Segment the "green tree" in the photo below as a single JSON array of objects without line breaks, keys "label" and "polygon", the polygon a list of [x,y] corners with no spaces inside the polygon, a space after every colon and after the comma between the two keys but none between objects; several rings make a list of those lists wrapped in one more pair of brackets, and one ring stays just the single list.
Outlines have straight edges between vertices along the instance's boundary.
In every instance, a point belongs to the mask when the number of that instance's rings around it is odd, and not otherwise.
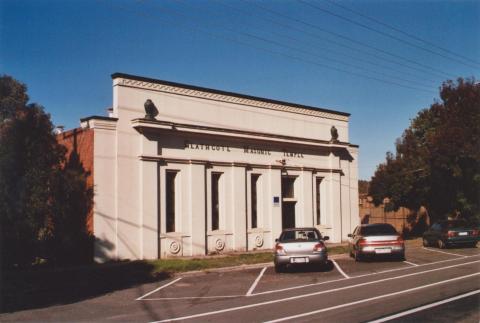
[{"label": "green tree", "polygon": [[65,159],[66,149],[57,142],[49,115],[38,104],[27,104],[28,98],[25,85],[8,76],[0,76],[0,109],[2,118],[0,124],[0,235],[2,266],[21,265],[29,265],[37,257],[48,258],[58,263],[73,262],[72,255],[77,260],[86,261],[87,257],[79,257],[79,255],[89,255],[91,238],[86,231],[86,216],[91,205],[92,191],[86,187],[86,175],[77,155],[72,154],[68,160]]},{"label": "green tree", "polygon": [[3,122],[5,119],[14,117],[16,111],[20,109],[26,105],[29,99],[27,94],[25,85],[17,81],[11,77],[6,75],[4,76],[0,76],[0,122]]},{"label": "green tree", "polygon": [[48,219],[52,212],[52,198],[50,188],[63,160],[64,150],[57,142],[53,134],[53,127],[50,121],[50,116],[46,114],[41,106],[34,104],[27,104],[26,86],[15,81],[10,76],[1,76],[0,81],[0,87],[2,91],[0,101],[2,105],[1,109],[3,116],[8,116],[0,122],[0,184],[1,235],[2,263],[7,264],[29,264],[38,251],[41,241],[47,239]]},{"label": "green tree", "polygon": [[421,110],[397,142],[395,155],[388,153],[385,163],[378,166],[370,184],[370,193],[378,205],[384,197],[389,197],[395,207],[404,206],[411,208],[417,208],[422,205],[427,207],[432,218],[443,218],[450,214],[461,212],[464,217],[477,218],[480,214],[480,85],[473,80],[458,79],[458,82],[448,81],[443,84],[440,90],[441,101],[434,102],[429,109]]},{"label": "green tree", "polygon": [[358,182],[359,190],[359,194],[368,194],[369,189],[368,188],[370,183],[368,182],[370,181],[363,180],[359,180]]}]

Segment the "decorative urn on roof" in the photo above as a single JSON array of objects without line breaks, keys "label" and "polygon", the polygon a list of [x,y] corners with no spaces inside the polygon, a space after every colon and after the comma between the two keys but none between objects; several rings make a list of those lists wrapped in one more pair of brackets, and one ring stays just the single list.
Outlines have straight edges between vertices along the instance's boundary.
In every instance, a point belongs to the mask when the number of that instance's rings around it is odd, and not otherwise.
[{"label": "decorative urn on roof", "polygon": [[337,143],[339,142],[338,137],[338,132],[335,126],[332,126],[330,130],[331,134],[331,137],[330,142],[333,143]]},{"label": "decorative urn on roof", "polygon": [[154,120],[155,120],[155,118],[158,114],[158,110],[155,105],[152,101],[151,99],[147,99],[144,104],[145,113],[145,119]]}]

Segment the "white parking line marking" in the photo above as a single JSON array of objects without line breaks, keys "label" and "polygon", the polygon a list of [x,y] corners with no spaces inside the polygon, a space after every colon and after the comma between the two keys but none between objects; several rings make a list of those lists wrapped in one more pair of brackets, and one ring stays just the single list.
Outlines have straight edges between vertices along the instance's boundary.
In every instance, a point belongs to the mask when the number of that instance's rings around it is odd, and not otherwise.
[{"label": "white parking line marking", "polygon": [[347,277],[347,279],[351,277],[347,275],[340,267],[335,260],[331,260],[334,265],[341,275],[342,274],[346,279]]},{"label": "white parking line marking", "polygon": [[389,316],[376,320],[368,322],[371,323],[380,323],[385,322],[390,320],[408,315],[414,313],[440,305],[447,303],[473,295],[480,293],[480,289],[474,291],[459,295],[440,301],[419,307]]},{"label": "white parking line marking", "polygon": [[271,290],[269,291],[259,292],[251,295],[254,296],[266,294],[275,293],[291,290],[303,288],[308,287],[316,286],[325,284],[335,282],[346,280],[346,278],[342,278],[338,279],[335,279],[317,283],[314,283],[297,286],[290,287],[276,290]]},{"label": "white parking line marking", "polygon": [[[162,322],[175,321],[201,317],[228,312],[267,305],[288,301],[320,295],[334,292],[344,290],[350,289],[362,286],[370,285],[383,282],[426,273],[435,271],[444,270],[451,268],[467,265],[480,262],[480,260],[470,262],[438,268],[428,270],[415,273],[412,273],[394,277],[391,277],[373,281],[350,285],[342,287],[310,293],[283,298],[269,301],[234,307],[224,309],[215,311],[207,312],[186,316],[166,319],[161,321],[155,321],[159,323]],[[472,275],[480,275],[480,273],[476,273]]]},{"label": "white parking line marking", "polygon": [[154,290],[136,299],[137,300],[141,300],[147,296],[148,296],[160,290],[173,284],[183,278],[181,277],[180,277],[166,284],[161,286]]},{"label": "white parking line marking", "polygon": [[[336,279],[317,283],[313,283],[280,289],[261,292],[256,293],[251,296],[266,294],[275,293],[291,290],[298,289],[326,284],[328,283],[337,282],[346,279],[342,278],[340,279]],[[375,275],[408,269],[412,269],[414,267],[399,267],[401,268],[396,268],[377,272],[360,275],[350,277],[351,279],[365,277]],[[417,267],[421,267],[435,264],[447,262],[456,261],[463,258],[456,258],[454,259],[450,259],[434,262],[417,265]],[[480,255],[473,255],[471,256],[467,256],[465,258],[476,257]]]},{"label": "white parking line marking", "polygon": [[267,268],[268,267],[264,267],[256,279],[253,283],[248,291],[245,296],[251,296],[253,292],[253,291],[257,285],[261,278],[265,272]]},{"label": "white parking line marking", "polygon": [[142,299],[142,301],[150,301],[169,300],[179,300],[198,299],[207,299],[226,298],[233,298],[244,297],[245,295],[241,294],[243,295],[233,295],[213,296],[194,296],[176,297],[172,297],[156,298],[152,298]]},{"label": "white parking line marking", "polygon": [[383,298],[388,297],[394,296],[426,288],[443,284],[450,282],[459,280],[475,276],[480,275],[480,273],[475,273],[438,282],[420,286],[400,291],[381,295],[348,303],[309,312],[291,316],[269,321],[265,322],[268,323],[279,322],[298,318],[308,316],[332,310],[363,303]]},{"label": "white parking line marking", "polygon": [[467,257],[467,256],[459,254],[447,252],[434,249],[433,249],[422,247],[422,249],[429,250],[429,251],[441,253],[451,255],[462,257]]},{"label": "white parking line marking", "polygon": [[403,262],[413,266],[418,266],[420,265],[407,261],[403,261]]}]

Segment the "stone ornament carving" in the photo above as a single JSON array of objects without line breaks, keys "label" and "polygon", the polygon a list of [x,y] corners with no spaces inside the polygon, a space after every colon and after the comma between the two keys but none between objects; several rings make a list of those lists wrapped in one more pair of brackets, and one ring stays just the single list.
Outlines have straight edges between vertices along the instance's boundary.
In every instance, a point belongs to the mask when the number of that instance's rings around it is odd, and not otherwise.
[{"label": "stone ornament carving", "polygon": [[263,238],[259,235],[258,234],[255,238],[255,246],[258,247],[262,247],[264,242]]},{"label": "stone ornament carving", "polygon": [[218,251],[222,251],[225,247],[225,243],[222,239],[218,238],[215,242],[215,249]]},{"label": "stone ornament carving", "polygon": [[148,98],[144,104],[145,113],[145,119],[154,120],[155,120],[155,118],[158,114],[158,110],[152,100],[149,99]]},{"label": "stone ornament carving", "polygon": [[266,109],[293,112],[306,115],[310,115],[320,117],[343,121],[349,121],[349,116],[340,115],[323,111],[318,111],[307,109],[301,107],[291,106],[279,104],[257,100],[226,95],[201,91],[199,90],[189,89],[162,84],[121,78],[118,84],[133,87],[181,95],[215,100],[230,103],[248,105]]},{"label": "stone ornament carving", "polygon": [[172,254],[177,254],[179,253],[181,249],[181,245],[177,242],[176,241],[172,241],[170,244],[169,249]]},{"label": "stone ornament carving", "polygon": [[331,133],[331,138],[330,142],[334,143],[338,143],[339,142],[338,137],[338,131],[335,126],[332,126],[330,131]]}]

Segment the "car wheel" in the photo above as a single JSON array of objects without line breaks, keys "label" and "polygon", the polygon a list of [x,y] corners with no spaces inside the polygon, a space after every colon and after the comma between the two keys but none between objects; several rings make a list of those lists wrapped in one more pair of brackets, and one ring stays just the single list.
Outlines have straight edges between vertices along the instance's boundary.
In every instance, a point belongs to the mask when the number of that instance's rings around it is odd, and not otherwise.
[{"label": "car wheel", "polygon": [[468,246],[472,248],[476,248],[477,246],[477,242],[473,242],[475,243],[472,243]]},{"label": "car wheel", "polygon": [[320,271],[326,271],[328,267],[328,261],[324,262],[322,262],[317,264],[316,267],[317,270]]},{"label": "car wheel", "polygon": [[430,245],[430,244],[426,238],[423,238],[423,246],[425,247],[429,247]]},{"label": "car wheel", "polygon": [[354,256],[355,261],[357,262],[361,262],[363,260],[363,256],[357,251],[355,251]]},{"label": "car wheel", "polygon": [[354,254],[352,250],[349,251],[349,256],[352,258],[354,258]]},{"label": "car wheel", "polygon": [[405,261],[405,255],[406,254],[402,253],[398,256],[397,255],[397,259],[400,261]]},{"label": "car wheel", "polygon": [[438,248],[443,249],[447,248],[446,247],[446,244],[442,241],[444,240],[439,239],[437,242],[437,244]]},{"label": "car wheel", "polygon": [[277,273],[281,273],[285,271],[285,266],[283,265],[275,265],[275,272]]}]

